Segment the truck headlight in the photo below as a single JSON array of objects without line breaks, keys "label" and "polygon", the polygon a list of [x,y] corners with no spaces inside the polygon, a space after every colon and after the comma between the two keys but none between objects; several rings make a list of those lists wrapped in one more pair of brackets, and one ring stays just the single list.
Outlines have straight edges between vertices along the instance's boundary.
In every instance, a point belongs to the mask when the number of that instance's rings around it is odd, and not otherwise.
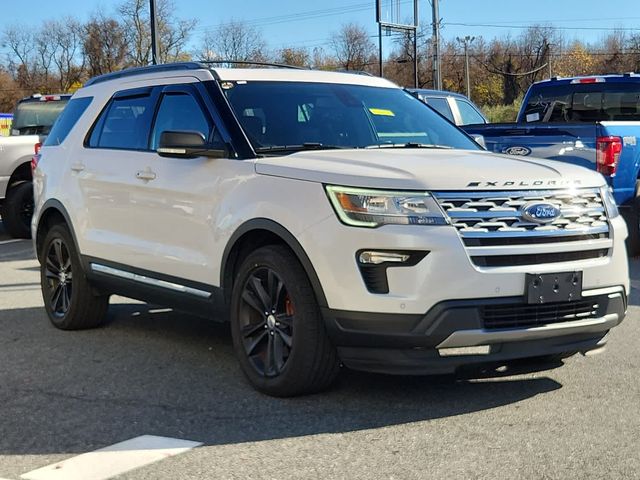
[{"label": "truck headlight", "polygon": [[435,200],[428,192],[376,190],[336,186],[327,186],[326,190],[330,200],[338,216],[343,223],[354,226],[375,228],[382,225],[391,224],[418,225],[447,225],[448,221]]},{"label": "truck headlight", "polygon": [[603,186],[605,187],[601,187],[601,195],[604,206],[606,211],[609,218],[612,219],[618,216],[619,212],[615,199],[611,190],[608,186]]}]

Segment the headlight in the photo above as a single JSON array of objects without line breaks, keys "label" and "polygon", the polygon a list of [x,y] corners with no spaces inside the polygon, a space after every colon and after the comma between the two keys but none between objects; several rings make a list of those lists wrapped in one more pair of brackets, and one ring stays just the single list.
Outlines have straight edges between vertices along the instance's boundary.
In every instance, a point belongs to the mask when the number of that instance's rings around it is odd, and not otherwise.
[{"label": "headlight", "polygon": [[611,219],[616,217],[620,214],[617,206],[612,192],[610,187],[606,186],[601,188],[601,195],[604,206],[609,218]]},{"label": "headlight", "polygon": [[334,186],[327,186],[326,188],[329,198],[341,221],[348,225],[374,228],[382,225],[391,224],[418,225],[444,225],[448,223],[437,203],[428,192],[411,192],[376,190]]}]

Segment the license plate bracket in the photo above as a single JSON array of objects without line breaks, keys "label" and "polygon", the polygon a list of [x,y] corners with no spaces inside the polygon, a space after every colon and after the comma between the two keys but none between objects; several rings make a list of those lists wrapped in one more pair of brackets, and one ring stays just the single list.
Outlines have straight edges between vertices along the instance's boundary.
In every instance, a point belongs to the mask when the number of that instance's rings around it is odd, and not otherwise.
[{"label": "license plate bracket", "polygon": [[573,272],[548,273],[544,274],[526,274],[525,283],[525,298],[528,304],[543,304],[557,302],[575,301],[582,298],[582,288],[583,272],[579,271]]}]

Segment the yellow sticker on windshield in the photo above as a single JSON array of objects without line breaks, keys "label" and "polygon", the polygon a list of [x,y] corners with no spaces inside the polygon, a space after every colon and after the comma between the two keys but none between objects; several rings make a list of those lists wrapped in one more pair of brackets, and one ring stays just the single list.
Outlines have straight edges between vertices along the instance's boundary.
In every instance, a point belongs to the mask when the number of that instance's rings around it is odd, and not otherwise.
[{"label": "yellow sticker on windshield", "polygon": [[389,116],[394,117],[395,115],[393,111],[387,109],[373,108],[369,108],[369,110],[373,115],[384,116]]}]

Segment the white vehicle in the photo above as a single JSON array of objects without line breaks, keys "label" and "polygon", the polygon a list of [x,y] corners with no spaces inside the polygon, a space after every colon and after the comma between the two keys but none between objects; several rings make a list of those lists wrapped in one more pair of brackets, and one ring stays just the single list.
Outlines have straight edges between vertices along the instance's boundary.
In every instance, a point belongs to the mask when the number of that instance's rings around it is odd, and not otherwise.
[{"label": "white vehicle", "polygon": [[289,69],[224,69],[191,62],[134,69],[94,78],[76,92],[46,141],[34,174],[35,208],[32,230],[40,266],[45,309],[54,325],[62,330],[95,327],[104,321],[110,295],[114,293],[230,321],[234,347],[244,373],[255,388],[272,395],[295,395],[327,388],[342,364],[357,370],[407,374],[448,373],[466,365],[502,365],[516,359],[567,355],[603,348],[605,334],[625,316],[629,286],[625,245],[626,229],[601,175],[583,168],[550,161],[505,156],[483,151],[466,135],[415,98],[386,80],[360,75]]},{"label": "white vehicle", "polygon": [[43,95],[38,94],[22,99],[17,105],[9,137],[0,136],[0,212],[5,230],[12,236],[20,238],[29,238],[31,219],[33,208],[33,199],[31,163],[35,151],[36,145],[40,143],[42,137],[48,133],[55,120],[66,104],[71,95]]}]

